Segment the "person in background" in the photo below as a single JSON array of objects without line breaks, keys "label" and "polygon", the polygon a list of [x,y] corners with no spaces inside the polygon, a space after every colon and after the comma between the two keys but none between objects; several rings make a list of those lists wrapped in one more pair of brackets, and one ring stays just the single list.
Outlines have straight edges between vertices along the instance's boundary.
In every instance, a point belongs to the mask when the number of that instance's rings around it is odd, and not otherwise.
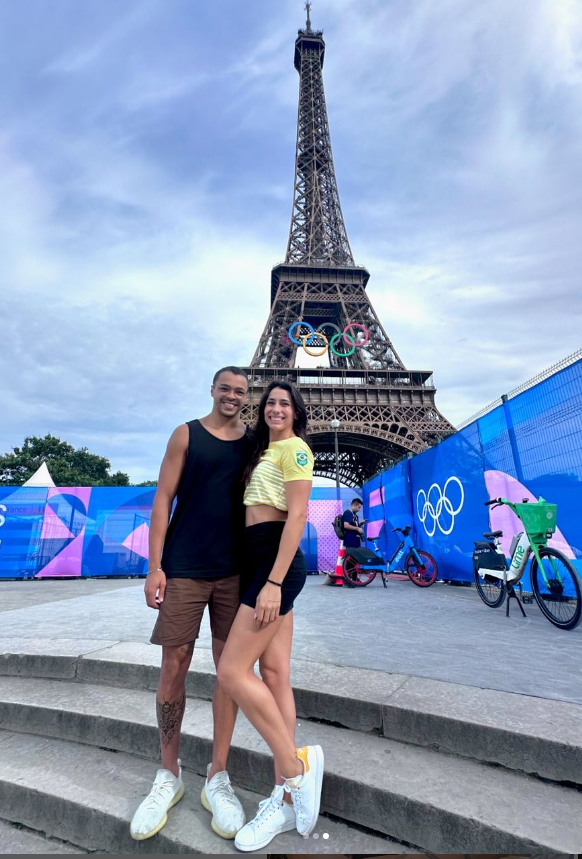
[{"label": "person in background", "polygon": [[360,498],[354,498],[351,503],[349,508],[344,511],[343,516],[343,523],[345,535],[344,540],[344,546],[347,548],[359,548],[361,543],[361,538],[364,533],[362,525],[359,521],[358,515],[362,508],[363,504]]}]

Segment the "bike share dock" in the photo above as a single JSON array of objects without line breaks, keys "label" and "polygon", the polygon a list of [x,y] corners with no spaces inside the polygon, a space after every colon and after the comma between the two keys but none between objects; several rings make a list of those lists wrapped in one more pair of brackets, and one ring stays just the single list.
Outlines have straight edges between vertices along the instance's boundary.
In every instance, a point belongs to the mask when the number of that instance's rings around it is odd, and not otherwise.
[{"label": "bike share dock", "polygon": [[[582,628],[568,634],[551,626],[532,605],[526,619],[488,610],[473,589],[437,584],[425,591],[406,581],[389,580],[386,591],[378,580],[363,590],[323,587],[323,577],[313,576],[297,604],[293,670],[299,717],[298,741],[322,743],[327,763],[318,839],[299,840],[290,832],[273,841],[273,851],[394,853],[432,851],[575,852],[582,840],[582,699],[578,653]],[[0,816],[91,851],[137,852],[126,831],[132,810],[149,788],[158,756],[153,693],[157,680],[160,650],[147,643],[155,614],[144,606],[141,580],[0,583],[3,637],[0,643]],[[209,632],[205,623],[189,677],[183,753],[190,790],[161,834],[147,847],[154,852],[236,852],[231,842],[217,842],[196,795],[209,753],[212,729],[209,699],[213,685]],[[242,717],[237,726],[229,767],[248,811],[270,789],[271,765],[263,743]]]}]

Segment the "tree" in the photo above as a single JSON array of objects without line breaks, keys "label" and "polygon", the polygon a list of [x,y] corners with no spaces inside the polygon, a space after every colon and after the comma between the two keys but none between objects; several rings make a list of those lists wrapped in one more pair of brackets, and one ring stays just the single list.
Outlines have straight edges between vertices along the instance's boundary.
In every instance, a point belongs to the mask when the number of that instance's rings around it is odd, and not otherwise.
[{"label": "tree", "polygon": [[21,485],[32,476],[45,460],[56,486],[130,486],[128,475],[120,471],[110,475],[111,464],[106,457],[90,453],[86,447],[76,449],[71,445],[48,433],[44,438],[36,437],[26,437],[22,447],[14,447],[12,452],[0,457],[0,485]]}]

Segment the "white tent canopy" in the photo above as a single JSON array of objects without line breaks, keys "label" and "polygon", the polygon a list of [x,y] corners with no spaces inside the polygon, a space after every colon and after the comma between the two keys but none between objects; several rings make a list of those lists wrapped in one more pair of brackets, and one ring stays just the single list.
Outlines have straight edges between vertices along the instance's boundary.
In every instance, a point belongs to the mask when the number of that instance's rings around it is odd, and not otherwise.
[{"label": "white tent canopy", "polygon": [[37,470],[22,486],[37,487],[54,487],[55,485],[45,461],[44,460]]}]

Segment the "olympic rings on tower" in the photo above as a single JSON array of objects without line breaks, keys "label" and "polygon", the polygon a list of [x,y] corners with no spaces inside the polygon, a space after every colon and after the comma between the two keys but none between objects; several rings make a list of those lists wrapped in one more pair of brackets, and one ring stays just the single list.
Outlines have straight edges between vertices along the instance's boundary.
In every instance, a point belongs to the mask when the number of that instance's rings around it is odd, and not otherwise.
[{"label": "olympic rings on tower", "polygon": [[322,332],[318,332],[319,338],[324,340],[324,345],[321,351],[317,352],[311,351],[308,347],[307,342],[309,339],[313,339],[314,335],[310,336],[309,334],[302,336],[302,345],[306,353],[311,356],[315,357],[319,357],[323,355],[327,350],[329,346],[329,342],[326,336]]},{"label": "olympic rings on tower", "polygon": [[[348,323],[342,331],[334,322],[324,322],[315,330],[310,323],[299,320],[291,325],[288,330],[288,335],[291,341],[297,345],[303,347],[306,353],[314,357],[321,357],[328,349],[338,357],[349,357],[354,354],[356,348],[361,348],[369,342],[370,336],[369,331],[364,324],[353,322]],[[350,334],[350,329],[361,329],[365,338],[359,342],[354,334]],[[298,325],[309,330],[305,334],[299,333],[299,340],[294,335],[294,331]],[[350,348],[344,351],[337,350],[337,344],[342,339]],[[325,345],[316,347],[319,351],[310,351],[309,346],[314,346],[316,340],[323,340]],[[332,328],[335,332],[329,339],[324,330]]]}]

